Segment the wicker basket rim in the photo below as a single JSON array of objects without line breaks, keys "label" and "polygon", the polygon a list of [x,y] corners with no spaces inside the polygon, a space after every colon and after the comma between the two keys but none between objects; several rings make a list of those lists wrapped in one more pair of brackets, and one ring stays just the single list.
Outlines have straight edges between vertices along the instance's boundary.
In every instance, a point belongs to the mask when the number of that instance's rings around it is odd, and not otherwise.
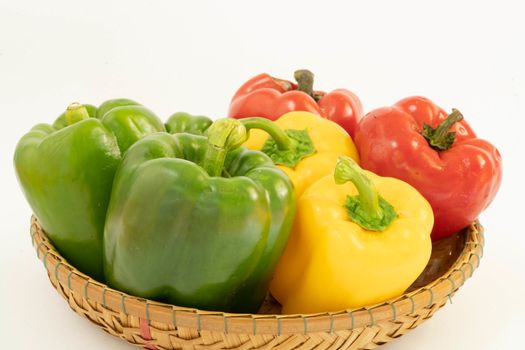
[{"label": "wicker basket rim", "polygon": [[98,303],[110,312],[138,317],[150,322],[158,322],[178,327],[194,328],[198,331],[217,331],[226,333],[282,335],[295,333],[304,334],[320,332],[332,332],[372,326],[380,322],[395,321],[406,315],[411,315],[422,309],[450,298],[465,282],[479,265],[483,252],[484,239],[483,228],[477,220],[468,227],[464,247],[454,264],[440,277],[432,282],[411,292],[381,303],[360,308],[313,314],[295,314],[291,315],[271,314],[242,314],[208,311],[162,303],[134,296],[112,289],[82,273],[64,259],[55,249],[40,226],[36,217],[31,217],[31,238],[39,259],[43,261],[48,274],[53,274],[55,280],[70,291],[93,303]]}]

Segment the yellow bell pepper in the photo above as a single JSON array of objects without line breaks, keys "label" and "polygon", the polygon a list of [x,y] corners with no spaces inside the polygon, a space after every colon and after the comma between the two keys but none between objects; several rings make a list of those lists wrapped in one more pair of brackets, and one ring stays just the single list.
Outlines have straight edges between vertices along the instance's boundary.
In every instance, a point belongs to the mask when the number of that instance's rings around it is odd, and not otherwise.
[{"label": "yellow bell pepper", "polygon": [[340,157],[333,175],[324,177],[308,188],[298,200],[296,219],[286,249],[278,264],[270,289],[271,293],[283,305],[283,313],[312,313],[334,311],[374,304],[400,295],[411,285],[424,269],[432,253],[430,235],[433,225],[433,214],[430,204],[410,185],[397,179],[378,176],[362,169],[348,157]]},{"label": "yellow bell pepper", "polygon": [[[338,156],[345,155],[350,157],[359,163],[359,158],[357,150],[352,140],[345,130],[337,124],[321,117],[308,112],[300,111],[286,113],[273,123],[288,133],[291,130],[306,130],[312,142],[315,149],[315,153],[303,158],[294,166],[287,166],[281,164],[273,158],[274,162],[288,175],[294,185],[297,197],[308,187],[308,186],[322,177],[332,172],[337,160]],[[243,145],[249,148],[256,150],[261,150],[268,138],[269,129],[261,130],[253,129],[263,127],[263,125],[258,123],[251,124],[250,120],[256,120],[261,121],[261,118],[247,118],[241,120],[250,131],[250,137]],[[265,119],[263,121],[270,122]]]}]

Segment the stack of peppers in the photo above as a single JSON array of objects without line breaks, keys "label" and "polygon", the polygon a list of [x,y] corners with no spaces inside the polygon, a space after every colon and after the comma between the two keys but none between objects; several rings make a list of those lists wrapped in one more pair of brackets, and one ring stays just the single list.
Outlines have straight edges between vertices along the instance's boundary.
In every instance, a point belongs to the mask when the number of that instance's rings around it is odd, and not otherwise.
[{"label": "stack of peppers", "polygon": [[180,112],[170,116],[164,125],[155,114],[135,101],[124,99],[108,100],[99,106],[72,104],[52,125],[38,124],[21,139],[15,151],[15,166],[19,181],[36,216],[59,252],[79,270],[112,287],[131,294],[183,306],[233,312],[256,313],[269,291],[283,305],[283,313],[310,313],[332,311],[373,304],[402,294],[424,270],[432,249],[431,241],[446,237],[469,225],[492,201],[501,181],[501,159],[494,145],[477,138],[458,110],[448,114],[423,97],[409,97],[390,107],[377,109],[364,116],[359,98],[347,89],[338,89],[329,93],[313,90],[313,74],[305,69],[295,72],[296,83],[262,74],[247,81],[232,98],[228,118],[216,120]]}]

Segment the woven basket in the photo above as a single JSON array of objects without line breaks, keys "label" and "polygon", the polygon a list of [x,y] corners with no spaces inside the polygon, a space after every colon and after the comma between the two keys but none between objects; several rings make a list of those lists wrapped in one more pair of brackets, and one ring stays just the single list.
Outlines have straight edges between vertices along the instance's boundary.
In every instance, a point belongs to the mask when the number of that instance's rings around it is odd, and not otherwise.
[{"label": "woven basket", "polygon": [[76,270],[53,247],[34,216],[31,223],[31,237],[39,258],[43,261],[51,283],[66,300],[75,312],[85,317],[109,333],[136,345],[149,349],[258,349],[342,349],[371,349],[398,338],[430,317],[443,306],[479,265],[484,240],[481,225],[477,222],[449,239],[434,243],[432,257],[426,269],[411,288],[404,295],[377,305],[328,313],[301,315],[279,315],[279,305],[268,298],[258,314],[234,314],[204,311],[165,304],[136,297],[111,289]]}]

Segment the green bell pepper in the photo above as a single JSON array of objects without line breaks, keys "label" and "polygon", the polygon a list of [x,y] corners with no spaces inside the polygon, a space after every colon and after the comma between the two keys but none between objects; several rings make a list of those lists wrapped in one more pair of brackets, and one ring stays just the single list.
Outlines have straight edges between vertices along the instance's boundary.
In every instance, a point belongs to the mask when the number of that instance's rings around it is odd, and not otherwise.
[{"label": "green bell pepper", "polygon": [[212,123],[211,119],[205,116],[196,116],[183,112],[178,112],[172,115],[171,115],[165,125],[166,129],[170,134],[180,133],[184,132],[199,135],[205,135],[206,131],[210,127]]},{"label": "green bell pepper", "polygon": [[54,245],[65,258],[81,271],[98,280],[103,281],[102,239],[106,213],[115,172],[121,160],[121,154],[129,145],[143,136],[154,131],[165,131],[161,121],[142,106],[127,106],[110,109],[101,119],[96,119],[97,111],[94,106],[73,104],[52,124],[39,124],[21,138],[15,150],[14,163],[19,182],[32,209]]},{"label": "green bell pepper", "polygon": [[107,216],[104,238],[106,280],[110,286],[134,295],[201,309],[240,312],[256,312],[264,299],[272,273],[287,241],[295,211],[295,201],[292,184],[286,175],[272,163],[271,159],[261,152],[249,150],[240,146],[247,138],[246,128],[237,120],[223,119],[215,122],[208,130],[208,138],[183,132],[178,134],[156,133],[139,141],[128,150],[116,175]]},{"label": "green bell pepper", "polygon": [[59,129],[47,124],[38,124],[22,137],[16,148],[14,162],[18,178],[30,206],[56,248],[67,260],[81,271],[98,280],[103,279],[102,256],[102,237],[106,211],[114,175],[122,157],[115,136],[97,119],[88,117],[87,109],[71,105],[64,115],[63,122],[71,124]]}]

